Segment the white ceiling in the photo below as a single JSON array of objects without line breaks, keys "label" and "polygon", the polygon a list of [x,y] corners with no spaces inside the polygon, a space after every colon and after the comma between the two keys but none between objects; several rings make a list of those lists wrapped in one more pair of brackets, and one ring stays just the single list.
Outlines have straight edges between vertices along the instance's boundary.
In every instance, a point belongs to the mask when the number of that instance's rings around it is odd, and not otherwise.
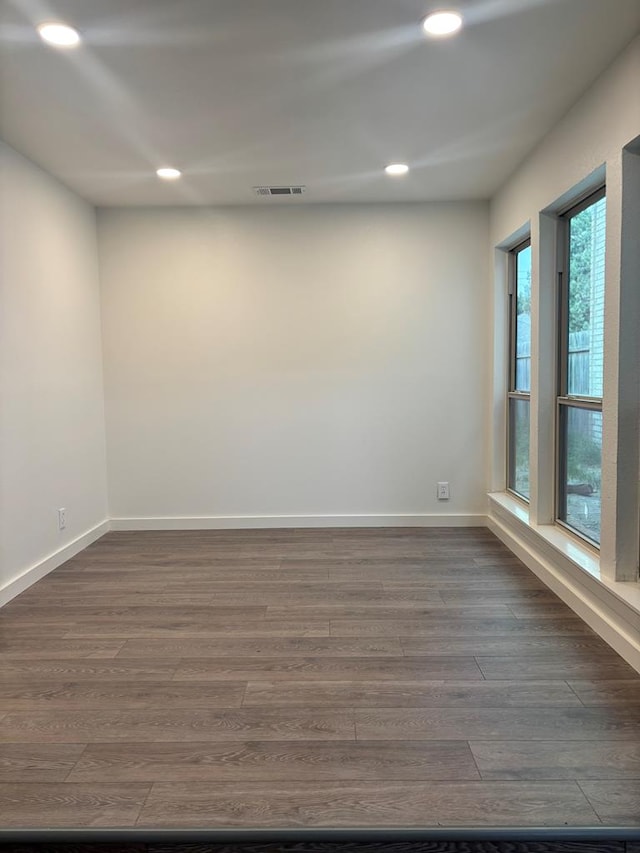
[{"label": "white ceiling", "polygon": [[[0,88],[0,136],[97,205],[219,204],[410,201],[490,197],[524,157],[640,29],[640,0],[451,0],[467,19],[463,32],[450,40],[425,40],[419,22],[434,4],[427,0],[0,0],[1,83]],[[32,26],[44,20],[64,20],[83,34],[83,46],[67,52],[43,45]],[[259,199],[252,194],[253,185],[306,184],[304,200]],[[185,174],[180,183],[161,183],[153,172],[161,165],[178,166]],[[399,161],[412,166],[408,177],[393,180],[382,173],[386,163]]]}]

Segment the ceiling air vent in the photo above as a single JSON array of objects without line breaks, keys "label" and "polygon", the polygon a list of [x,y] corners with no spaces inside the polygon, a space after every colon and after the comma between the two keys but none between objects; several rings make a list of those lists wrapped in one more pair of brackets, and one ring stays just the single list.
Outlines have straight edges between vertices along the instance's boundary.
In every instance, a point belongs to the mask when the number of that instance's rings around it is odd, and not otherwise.
[{"label": "ceiling air vent", "polygon": [[270,187],[255,187],[253,188],[256,195],[261,196],[300,196],[305,193],[306,187],[304,186],[272,186]]}]

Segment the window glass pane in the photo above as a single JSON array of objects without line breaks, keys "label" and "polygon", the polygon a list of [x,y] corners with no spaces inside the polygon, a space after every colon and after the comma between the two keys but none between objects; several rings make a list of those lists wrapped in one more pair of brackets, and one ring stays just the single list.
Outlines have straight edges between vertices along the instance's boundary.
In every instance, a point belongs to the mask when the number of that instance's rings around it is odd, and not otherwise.
[{"label": "window glass pane", "polygon": [[602,397],[604,308],[606,199],[604,197],[569,219],[568,352],[567,391],[569,395]]},{"label": "window glass pane", "polygon": [[509,436],[510,440],[509,457],[509,488],[525,498],[529,499],[529,439],[530,405],[528,399],[522,400],[509,398]]},{"label": "window glass pane", "polygon": [[515,283],[516,305],[515,336],[515,390],[529,392],[530,388],[531,332],[531,246],[527,246],[516,253],[516,279]]},{"label": "window glass pane", "polygon": [[562,485],[562,504],[559,518],[593,541],[600,542],[601,463],[602,433],[602,412],[565,406],[561,406],[561,420],[564,481]]}]

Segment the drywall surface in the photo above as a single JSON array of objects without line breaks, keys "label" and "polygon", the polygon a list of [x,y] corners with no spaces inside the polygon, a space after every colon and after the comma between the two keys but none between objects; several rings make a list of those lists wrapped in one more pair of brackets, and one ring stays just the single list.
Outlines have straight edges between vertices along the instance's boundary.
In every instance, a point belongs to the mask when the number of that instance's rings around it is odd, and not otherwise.
[{"label": "drywall surface", "polygon": [[[480,204],[279,207],[273,199],[262,209],[101,210],[98,215],[101,276],[110,507],[111,517],[158,519],[322,515],[326,516],[485,513],[486,402],[489,388],[488,206]],[[451,482],[451,500],[436,501],[436,481]]]},{"label": "drywall surface", "polygon": [[614,185],[618,179],[622,148],[634,139],[640,131],[640,38],[638,36],[542,141],[491,202],[491,243],[496,246],[530,220],[536,219],[539,212],[551,205],[602,165],[607,164],[607,185]]},{"label": "drywall surface", "polygon": [[[105,521],[107,512],[104,418],[95,211],[8,146],[0,145],[0,589]],[[66,508],[66,528],[59,531],[57,509]]]}]

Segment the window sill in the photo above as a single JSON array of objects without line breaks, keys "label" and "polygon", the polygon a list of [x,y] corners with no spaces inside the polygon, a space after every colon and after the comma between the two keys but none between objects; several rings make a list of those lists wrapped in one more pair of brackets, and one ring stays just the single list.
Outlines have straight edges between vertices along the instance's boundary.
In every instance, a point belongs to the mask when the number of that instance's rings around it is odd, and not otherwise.
[{"label": "window sill", "polygon": [[595,581],[618,599],[623,604],[640,614],[640,583],[628,582],[616,582],[602,575],[599,554],[587,546],[583,546],[561,528],[555,525],[537,525],[530,522],[529,509],[526,505],[504,492],[489,494],[490,507],[503,517],[507,516],[524,528],[529,534],[528,539],[536,538],[549,547],[561,562],[566,561],[586,576]]}]

